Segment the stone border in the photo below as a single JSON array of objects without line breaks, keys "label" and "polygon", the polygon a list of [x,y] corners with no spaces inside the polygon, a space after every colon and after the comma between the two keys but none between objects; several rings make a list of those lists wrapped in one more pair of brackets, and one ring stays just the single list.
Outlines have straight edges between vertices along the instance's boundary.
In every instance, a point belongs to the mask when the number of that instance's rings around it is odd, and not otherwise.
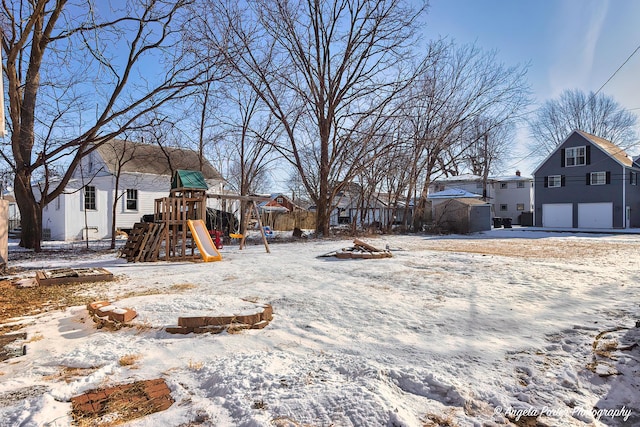
[{"label": "stone border", "polygon": [[263,305],[263,310],[254,314],[230,316],[208,316],[186,317],[178,317],[178,326],[170,326],[164,329],[169,333],[178,334],[201,333],[220,333],[226,330],[231,332],[246,329],[262,329],[268,325],[273,317],[273,310],[270,304]]},{"label": "stone border", "polygon": [[125,323],[130,321],[138,315],[135,310],[128,308],[119,308],[108,301],[94,301],[96,302],[89,303],[86,308],[96,323],[101,323],[105,321],[109,321],[117,323]]}]

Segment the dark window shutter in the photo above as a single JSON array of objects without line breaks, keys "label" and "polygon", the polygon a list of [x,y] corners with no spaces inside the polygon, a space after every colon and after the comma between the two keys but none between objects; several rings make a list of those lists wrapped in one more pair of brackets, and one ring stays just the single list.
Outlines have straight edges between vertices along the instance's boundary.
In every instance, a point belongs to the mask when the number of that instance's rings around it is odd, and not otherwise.
[{"label": "dark window shutter", "polygon": [[561,154],[561,167],[565,167],[565,149],[562,149],[560,150]]},{"label": "dark window shutter", "polygon": [[567,184],[566,183],[565,175],[561,175],[561,187],[563,187]]},{"label": "dark window shutter", "polygon": [[606,173],[606,184],[610,184],[611,182],[611,173],[612,172],[608,171]]},{"label": "dark window shutter", "polygon": [[586,160],[585,158],[586,164],[587,165],[588,165],[592,162],[589,160],[591,160],[590,156],[591,146],[589,145],[587,145],[585,149],[585,154]]},{"label": "dark window shutter", "polygon": [[589,173],[587,173],[586,176],[586,185],[590,185],[591,178],[591,174]]},{"label": "dark window shutter", "polygon": [[548,186],[548,176],[545,176],[544,179],[544,187],[547,188]]}]

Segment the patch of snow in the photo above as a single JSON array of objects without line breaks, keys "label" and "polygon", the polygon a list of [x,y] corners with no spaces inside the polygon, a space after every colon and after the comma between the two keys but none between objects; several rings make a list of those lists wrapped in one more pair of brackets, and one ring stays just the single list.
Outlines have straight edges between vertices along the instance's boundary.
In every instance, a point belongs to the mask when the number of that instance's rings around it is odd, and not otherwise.
[{"label": "patch of snow", "polygon": [[[373,260],[336,260],[317,256],[352,244],[350,240],[325,240],[276,244],[267,255],[262,246],[225,246],[221,263],[186,262],[127,263],[110,253],[27,259],[15,263],[27,269],[92,266],[106,268],[119,279],[105,286],[87,284],[87,303],[107,297],[115,306],[137,310],[133,326],[115,331],[97,329],[82,306],[23,319],[25,333],[44,337],[27,343],[27,355],[0,363],[0,420],[10,426],[69,425],[70,398],[91,389],[142,379],[164,377],[176,402],[166,411],[129,422],[128,426],[182,425],[199,420],[218,426],[316,425],[362,426],[367,425],[423,426],[430,419],[450,420],[453,425],[503,424],[518,414],[535,413],[548,425],[632,425],[640,423],[640,329],[634,325],[640,317],[638,267],[640,260],[640,237],[631,235],[545,233],[517,229],[497,230],[470,236],[388,236],[370,241],[375,247],[392,247],[393,258]],[[163,329],[177,323],[178,317],[252,314],[268,303],[273,306],[274,318],[267,328],[236,333],[173,335]],[[475,245],[486,241],[492,246],[521,244],[541,252],[561,249],[564,258],[529,256],[521,251],[500,254],[478,251]],[[65,379],[55,375],[63,367],[88,369],[89,374]],[[120,364],[122,357],[138,355],[134,365]],[[458,249],[442,250],[452,242]],[[586,252],[571,255],[578,246]]]}]

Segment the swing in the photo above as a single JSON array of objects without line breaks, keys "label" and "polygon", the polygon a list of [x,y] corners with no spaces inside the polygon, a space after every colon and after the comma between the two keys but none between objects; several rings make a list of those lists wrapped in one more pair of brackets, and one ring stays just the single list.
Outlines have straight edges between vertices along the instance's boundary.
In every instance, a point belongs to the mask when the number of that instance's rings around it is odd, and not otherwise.
[{"label": "swing", "polygon": [[[229,237],[233,239],[241,239],[244,237],[243,234],[240,233],[240,225],[241,227],[240,221],[235,221],[237,226],[235,232],[231,232],[229,233]],[[234,214],[234,218],[236,218],[235,216],[235,212]]]}]

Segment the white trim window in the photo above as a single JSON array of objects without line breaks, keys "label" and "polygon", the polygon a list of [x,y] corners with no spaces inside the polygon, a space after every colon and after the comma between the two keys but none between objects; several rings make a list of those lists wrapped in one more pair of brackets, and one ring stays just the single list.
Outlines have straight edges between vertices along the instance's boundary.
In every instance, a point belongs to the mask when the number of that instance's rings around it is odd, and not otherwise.
[{"label": "white trim window", "polygon": [[525,183],[523,181],[519,181],[518,183],[517,181],[517,188],[525,188]]},{"label": "white trim window", "polygon": [[576,166],[582,166],[586,164],[586,146],[581,146],[579,147],[573,147],[565,149],[565,164],[567,167]]},{"label": "white trim window", "polygon": [[636,172],[632,171],[630,173],[630,185],[632,185],[636,186],[638,183],[638,175]]},{"label": "white trim window", "polygon": [[500,183],[500,188],[503,189],[507,189],[508,187],[508,183]]},{"label": "white trim window", "polygon": [[517,203],[516,208],[517,211],[524,211],[524,207],[525,207],[524,203]]},{"label": "white trim window", "polygon": [[605,185],[607,182],[607,175],[605,171],[600,171],[602,172],[594,172],[590,173],[590,185]]},{"label": "white trim window", "polygon": [[84,186],[84,210],[97,210],[96,197],[96,186]]},{"label": "white trim window", "polygon": [[137,211],[138,209],[138,190],[136,189],[127,189],[126,194],[125,207],[127,211]]},{"label": "white trim window", "polygon": [[508,211],[508,205],[506,204],[501,204],[500,207],[500,211]]},{"label": "white trim window", "polygon": [[562,176],[560,175],[552,175],[548,176],[548,188],[554,188],[561,187],[562,185]]}]

